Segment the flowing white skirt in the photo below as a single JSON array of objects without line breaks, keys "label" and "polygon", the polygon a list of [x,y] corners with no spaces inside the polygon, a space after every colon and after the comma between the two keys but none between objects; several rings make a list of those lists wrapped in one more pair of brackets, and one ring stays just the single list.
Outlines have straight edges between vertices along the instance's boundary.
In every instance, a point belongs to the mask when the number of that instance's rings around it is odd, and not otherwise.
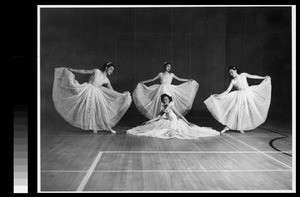
[{"label": "flowing white skirt", "polygon": [[264,123],[267,117],[270,104],[271,100],[271,79],[265,79],[258,85],[253,85],[244,90],[239,90],[233,91],[225,95],[220,98],[216,98],[213,94],[207,99],[204,102],[208,109],[216,120],[222,124],[233,130],[250,130],[254,129],[263,123]]},{"label": "flowing white skirt", "polygon": [[161,110],[161,103],[160,96],[165,93],[172,96],[173,101],[177,110],[183,115],[185,115],[191,110],[194,99],[198,90],[199,85],[195,80],[183,83],[179,85],[165,84],[160,84],[162,85],[156,84],[148,87],[141,83],[138,84],[132,94],[133,100],[139,112],[149,119],[156,117]]},{"label": "flowing white skirt", "polygon": [[53,87],[53,99],[55,108],[62,117],[73,126],[86,130],[107,130],[109,126],[112,127],[118,123],[129,107],[132,101],[129,92],[124,93],[120,93],[102,86],[100,87],[96,87],[89,83],[84,83],[80,84],[75,79],[74,74],[65,68],[55,68],[55,75]]},{"label": "flowing white skirt", "polygon": [[126,131],[129,134],[140,136],[154,137],[166,139],[174,138],[183,139],[195,139],[203,137],[207,137],[216,136],[220,135],[220,132],[208,127],[200,127],[196,125],[195,125],[191,127],[182,120],[181,119],[177,120],[177,119],[171,121],[167,119],[163,119],[144,125],[135,127]]}]

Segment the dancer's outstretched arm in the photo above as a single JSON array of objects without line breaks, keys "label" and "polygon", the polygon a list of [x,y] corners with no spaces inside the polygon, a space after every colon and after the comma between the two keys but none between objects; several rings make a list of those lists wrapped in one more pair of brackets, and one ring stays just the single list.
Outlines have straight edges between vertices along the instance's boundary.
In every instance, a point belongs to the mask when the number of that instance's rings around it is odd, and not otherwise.
[{"label": "dancer's outstretched arm", "polygon": [[231,90],[233,86],[233,82],[232,80],[227,89],[227,90],[220,94],[217,94],[214,96],[219,97],[223,96],[227,94],[228,94]]},{"label": "dancer's outstretched arm", "polygon": [[264,77],[256,75],[253,75],[246,73],[246,77],[248,78],[257,79],[265,79],[270,77],[271,76],[266,76]]},{"label": "dancer's outstretched arm", "polygon": [[159,113],[159,115],[152,119],[148,120],[148,121],[143,123],[143,125],[148,124],[152,122],[154,122],[160,119],[161,119],[162,115],[160,115],[164,113]]},{"label": "dancer's outstretched arm", "polygon": [[157,75],[157,76],[152,79],[147,80],[139,82],[142,83],[148,83],[154,81],[158,79],[160,74]]},{"label": "dancer's outstretched arm", "polygon": [[174,73],[173,76],[176,80],[185,82],[190,81],[192,81],[192,79],[185,79],[177,77]]},{"label": "dancer's outstretched arm", "polygon": [[69,71],[78,73],[83,74],[93,74],[95,71],[95,69],[90,70],[76,69],[68,68]]},{"label": "dancer's outstretched arm", "polygon": [[[107,84],[106,82],[107,88],[108,88],[115,91],[115,92],[119,92],[115,90],[114,90],[109,80]],[[123,94],[127,93],[129,91],[124,91]],[[119,93],[121,93],[120,91]]]},{"label": "dancer's outstretched arm", "polygon": [[169,107],[172,109],[174,113],[186,123],[190,126],[193,126],[194,124],[187,121],[185,117],[173,106]]},{"label": "dancer's outstretched arm", "polygon": [[108,81],[107,86],[109,89],[114,90],[110,82],[111,81]]}]

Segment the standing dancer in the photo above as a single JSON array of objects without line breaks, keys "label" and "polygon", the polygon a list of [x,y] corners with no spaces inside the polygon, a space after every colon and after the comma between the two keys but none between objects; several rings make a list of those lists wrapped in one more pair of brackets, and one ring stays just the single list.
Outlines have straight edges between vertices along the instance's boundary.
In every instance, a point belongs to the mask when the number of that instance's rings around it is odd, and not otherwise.
[{"label": "standing dancer", "polygon": [[[107,130],[113,133],[117,133],[111,128],[117,124],[129,107],[132,101],[129,92],[120,93],[114,90],[113,89],[109,80],[107,77],[113,73],[114,69],[112,62],[108,62],[103,65],[101,69],[83,70],[61,67],[55,69],[55,75],[53,89],[53,97],[54,105],[58,113],[68,122],[74,126],[86,130],[93,130],[94,134],[99,130]],[[72,72],[84,74],[92,74],[88,82],[86,83],[79,84]],[[104,87],[105,84],[108,87]]]},{"label": "standing dancer", "polygon": [[[228,71],[232,79],[227,90],[220,94],[212,95],[204,101],[204,102],[208,109],[216,120],[218,120],[221,124],[226,125],[224,129],[220,132],[223,133],[230,129],[233,130],[239,130],[242,134],[246,130],[250,130],[254,129],[263,123],[264,123],[267,117],[270,104],[271,100],[271,78],[268,76],[263,77],[255,75],[251,75],[247,73],[240,73],[238,69],[234,66],[228,67]],[[255,85],[249,86],[247,82],[247,78],[256,79],[264,79],[259,85]],[[234,85],[237,89],[237,90],[230,92]]]},{"label": "standing dancer", "polygon": [[144,123],[143,125],[135,127],[126,131],[128,134],[132,134],[137,136],[141,136],[154,137],[166,139],[174,138],[185,139],[196,139],[202,137],[218,136],[221,133],[208,127],[201,127],[188,122],[181,113],[177,110],[172,101],[172,97],[166,94],[162,94],[160,97],[162,104],[162,109],[158,116]]},{"label": "standing dancer", "polygon": [[[175,106],[182,115],[186,115],[192,107],[193,102],[195,97],[198,90],[199,84],[194,80],[190,79],[190,80],[177,77],[174,73],[170,73],[171,67],[171,63],[165,62],[163,66],[164,68],[164,72],[160,72],[157,76],[152,79],[146,80],[139,83],[132,94],[133,100],[139,112],[149,119],[156,117],[161,110],[160,96],[165,93],[172,96],[173,100]],[[158,79],[160,80],[160,84],[155,84],[148,87],[143,83],[148,83]],[[179,81],[186,82],[179,85],[171,85],[173,78]]]}]

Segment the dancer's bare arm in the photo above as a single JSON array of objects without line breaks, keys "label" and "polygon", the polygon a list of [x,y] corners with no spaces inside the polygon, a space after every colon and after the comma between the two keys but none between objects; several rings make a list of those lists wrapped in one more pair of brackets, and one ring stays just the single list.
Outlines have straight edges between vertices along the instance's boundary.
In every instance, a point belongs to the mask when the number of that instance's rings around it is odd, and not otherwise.
[{"label": "dancer's bare arm", "polygon": [[80,69],[76,69],[68,68],[68,70],[71,70],[69,71],[74,72],[82,74],[93,74],[95,71],[95,69],[89,70]]},{"label": "dancer's bare arm", "polygon": [[148,124],[152,122],[154,122],[160,119],[161,119],[162,116],[161,113],[159,115],[152,119],[148,120],[148,121],[143,123],[143,125]]},{"label": "dancer's bare arm", "polygon": [[173,76],[176,80],[184,82],[191,81],[193,80],[191,79],[186,79],[177,77],[174,73]]},{"label": "dancer's bare arm", "polygon": [[223,96],[229,93],[233,87],[233,82],[232,80],[228,87],[224,92],[220,94],[217,94],[214,96],[219,97]]},{"label": "dancer's bare arm", "polygon": [[107,86],[109,89],[114,90],[110,82],[111,81],[108,81]]},{"label": "dancer's bare arm", "polygon": [[245,73],[247,78],[256,79],[265,79],[271,77],[269,76],[264,76],[264,77],[256,75],[252,75],[247,73]]},{"label": "dancer's bare arm", "polygon": [[172,109],[175,114],[190,126],[193,126],[194,124],[187,121],[185,117],[173,106],[169,107]]},{"label": "dancer's bare arm", "polygon": [[139,83],[148,83],[154,81],[158,79],[160,74],[157,75],[157,76],[153,78],[148,80],[142,81]]}]

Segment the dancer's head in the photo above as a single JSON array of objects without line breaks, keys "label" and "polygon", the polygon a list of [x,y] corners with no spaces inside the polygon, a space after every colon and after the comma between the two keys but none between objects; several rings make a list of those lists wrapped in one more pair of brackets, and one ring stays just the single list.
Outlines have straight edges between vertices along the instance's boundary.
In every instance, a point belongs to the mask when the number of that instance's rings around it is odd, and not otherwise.
[{"label": "dancer's head", "polygon": [[163,68],[165,69],[163,70],[169,72],[171,69],[171,64],[168,62],[164,62]]},{"label": "dancer's head", "polygon": [[167,94],[162,94],[161,97],[161,102],[166,105],[170,103],[172,101],[172,97]]},{"label": "dancer's head", "polygon": [[104,72],[105,72],[109,75],[111,75],[112,74],[114,70],[114,66],[112,62],[109,61],[107,62],[102,66],[101,71]]},{"label": "dancer's head", "polygon": [[236,74],[240,74],[240,72],[238,68],[234,66],[231,66],[227,68],[227,70],[229,73],[231,77],[232,78],[234,78],[238,75]]}]

